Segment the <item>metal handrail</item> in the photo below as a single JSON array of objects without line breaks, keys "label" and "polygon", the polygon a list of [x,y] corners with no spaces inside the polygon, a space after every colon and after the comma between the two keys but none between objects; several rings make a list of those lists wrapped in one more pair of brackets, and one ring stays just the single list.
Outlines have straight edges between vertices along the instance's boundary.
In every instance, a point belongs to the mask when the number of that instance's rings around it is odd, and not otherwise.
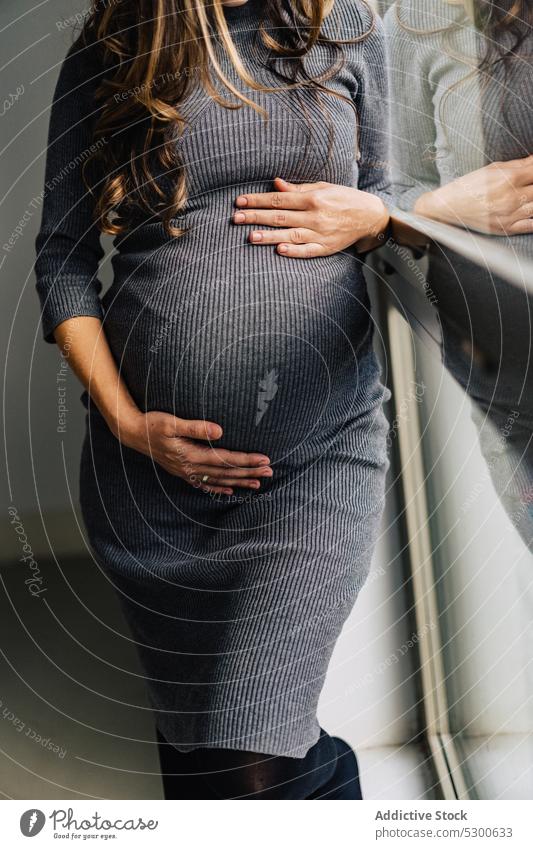
[{"label": "metal handrail", "polygon": [[[435,221],[394,207],[391,211],[392,216],[433,241],[453,250],[467,259],[506,280],[533,294],[533,259],[513,249],[512,242],[504,241],[505,237],[489,236],[469,230]],[[533,232],[530,237],[533,241]]]}]

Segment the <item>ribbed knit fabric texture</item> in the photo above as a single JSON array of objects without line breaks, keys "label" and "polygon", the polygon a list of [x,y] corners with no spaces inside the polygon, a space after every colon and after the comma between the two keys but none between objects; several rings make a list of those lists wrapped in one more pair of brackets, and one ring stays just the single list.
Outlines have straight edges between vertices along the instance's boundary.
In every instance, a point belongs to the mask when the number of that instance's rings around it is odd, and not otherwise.
[{"label": "ribbed knit fabric texture", "polygon": [[[365,40],[345,46],[346,62],[329,84],[357,106],[328,95],[320,109],[311,92],[246,93],[267,109],[269,121],[250,108],[228,110],[215,103],[197,86],[184,106],[191,124],[179,142],[188,177],[189,198],[180,220],[188,229],[184,238],[170,239],[159,223],[145,221],[115,242],[114,281],[101,301],[97,272],[102,247],[90,222],[90,203],[81,186],[79,168],[68,169],[90,145],[91,83],[99,72],[73,50],[61,70],[51,117],[47,181],[64,174],[45,199],[36,267],[45,339],[67,316],[100,315],[114,356],[139,407],[219,422],[225,431],[220,447],[265,452],[271,459],[275,476],[257,492],[214,497],[200,492],[115,439],[85,392],[87,431],[82,454],[80,489],[81,504],[94,557],[115,585],[139,650],[158,727],[179,750],[211,746],[303,757],[318,738],[317,705],[334,644],[367,576],[383,509],[387,426],[381,405],[387,395],[372,348],[372,319],[360,262],[352,251],[325,258],[296,261],[247,242],[250,227],[237,227],[230,221],[238,193],[270,190],[276,174],[297,182],[323,180],[385,193],[387,136],[383,38],[379,21]],[[225,12],[240,54],[253,75],[267,86],[280,83],[265,65],[267,50],[255,40],[263,3],[253,0]],[[329,35],[350,39],[372,29],[366,4],[340,1],[325,26]],[[310,72],[322,70],[332,58],[328,47],[318,44],[307,59]],[[226,59],[224,68],[236,85],[243,86]]]}]

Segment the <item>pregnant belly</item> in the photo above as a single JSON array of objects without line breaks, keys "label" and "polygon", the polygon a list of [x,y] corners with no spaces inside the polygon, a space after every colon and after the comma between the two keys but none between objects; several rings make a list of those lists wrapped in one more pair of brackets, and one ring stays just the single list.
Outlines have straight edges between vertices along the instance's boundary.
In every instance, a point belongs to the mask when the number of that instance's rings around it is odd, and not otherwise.
[{"label": "pregnant belly", "polygon": [[257,273],[257,253],[254,265],[243,274],[243,265],[228,279],[205,267],[196,273],[163,275],[161,269],[132,277],[125,283],[117,276],[106,307],[106,334],[127,385],[141,410],[164,410],[185,419],[205,419],[219,423],[225,432],[220,446],[245,450],[285,452],[308,440],[313,433],[337,426],[350,414],[350,395],[356,393],[358,350],[368,341],[370,322],[364,282],[352,259],[323,264],[319,275],[313,262],[295,263],[289,273],[285,259],[283,276],[276,267]]}]

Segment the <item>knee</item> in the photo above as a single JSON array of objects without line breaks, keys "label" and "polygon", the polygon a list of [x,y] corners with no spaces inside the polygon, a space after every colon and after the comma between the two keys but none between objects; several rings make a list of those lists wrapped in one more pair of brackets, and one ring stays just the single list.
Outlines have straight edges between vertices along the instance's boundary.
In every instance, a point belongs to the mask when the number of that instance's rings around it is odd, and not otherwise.
[{"label": "knee", "polygon": [[222,799],[307,799],[330,779],[336,768],[336,752],[331,738],[325,737],[302,759],[286,757],[279,757],[256,753],[222,750],[203,750],[196,759],[196,769],[202,771],[202,778],[216,796]]},{"label": "knee", "polygon": [[[204,782],[216,796],[222,799],[237,799],[280,798],[276,795],[278,785],[282,778],[279,768],[271,762],[277,759],[251,753],[239,752],[228,752],[219,750],[215,753],[210,753],[196,758],[195,768],[200,771]],[[265,763],[261,763],[261,758],[265,758]]]}]

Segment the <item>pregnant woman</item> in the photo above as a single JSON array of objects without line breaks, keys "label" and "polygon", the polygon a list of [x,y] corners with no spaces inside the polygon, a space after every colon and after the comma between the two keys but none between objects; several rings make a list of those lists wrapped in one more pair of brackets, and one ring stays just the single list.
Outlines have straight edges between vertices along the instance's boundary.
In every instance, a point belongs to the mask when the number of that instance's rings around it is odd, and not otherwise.
[{"label": "pregnant woman", "polygon": [[[51,113],[42,224],[38,235],[36,270],[45,340],[59,343],[85,387],[86,433],[81,459],[80,501],[94,558],[116,588],[138,648],[155,716],[166,798],[360,798],[355,754],[341,739],[330,737],[317,721],[317,704],[334,645],[367,575],[383,509],[387,424],[381,406],[387,395],[372,348],[372,323],[358,249],[300,259],[284,256],[282,245],[256,252],[250,227],[238,217],[239,198],[271,190],[276,173],[298,184],[321,181],[351,188],[353,203],[349,242],[366,247],[388,227],[389,217],[380,195],[387,186],[384,63],[382,26],[363,2],[136,0],[102,4],[98,1],[61,69]],[[101,299],[98,275],[101,232],[114,234],[113,282]],[[327,195],[315,215],[327,220]]]}]

